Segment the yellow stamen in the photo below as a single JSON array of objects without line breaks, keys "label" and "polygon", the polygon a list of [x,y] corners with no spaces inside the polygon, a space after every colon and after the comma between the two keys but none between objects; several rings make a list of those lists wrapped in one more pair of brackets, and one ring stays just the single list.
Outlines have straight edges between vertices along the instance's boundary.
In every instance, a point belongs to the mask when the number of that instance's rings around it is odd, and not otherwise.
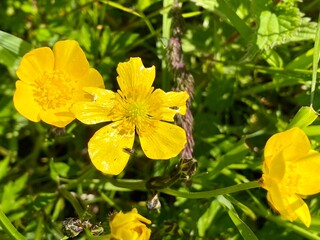
[{"label": "yellow stamen", "polygon": [[[73,84],[70,84],[70,81],[65,73],[60,71],[54,71],[52,72],[44,72],[39,78],[35,80],[35,88],[33,92],[34,94],[35,101],[39,103],[40,106],[45,110],[55,109],[64,106],[71,100],[73,96],[74,88]],[[67,92],[69,94],[64,94]]]}]

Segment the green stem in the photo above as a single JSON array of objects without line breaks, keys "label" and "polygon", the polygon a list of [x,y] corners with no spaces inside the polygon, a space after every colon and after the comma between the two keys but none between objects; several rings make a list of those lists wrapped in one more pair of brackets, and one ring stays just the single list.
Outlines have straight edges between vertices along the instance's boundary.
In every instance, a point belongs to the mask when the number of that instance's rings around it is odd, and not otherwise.
[{"label": "green stem", "polygon": [[231,186],[229,187],[221,188],[213,190],[198,192],[182,192],[168,188],[159,190],[159,192],[178,197],[193,199],[206,198],[210,198],[215,197],[219,195],[227,194],[236,192],[260,187],[259,181],[251,181],[253,182],[248,182]]},{"label": "green stem", "polygon": [[84,211],[81,205],[77,199],[68,191],[64,188],[62,186],[59,190],[60,192],[63,196],[63,197],[69,201],[75,210],[77,214],[80,218],[83,217],[84,213]]},{"label": "green stem", "polygon": [[37,227],[35,232],[35,236],[34,239],[37,240],[41,240],[43,237],[43,225],[44,227],[43,222],[44,221],[43,217],[44,219],[43,215],[39,215],[37,219]]},{"label": "green stem", "polygon": [[[166,194],[178,197],[188,198],[192,199],[205,198],[211,198],[220,195],[232,193],[236,192],[260,187],[259,180],[248,182],[227,187],[213,190],[197,192],[183,192],[176,190],[170,188],[158,189],[158,191]],[[146,187],[146,181],[140,180],[120,179],[108,178],[107,182],[116,187],[133,190],[145,191],[149,190]],[[91,183],[96,182],[97,184],[101,184],[101,180],[92,180]],[[65,189],[63,190],[68,192]]]},{"label": "green stem", "polygon": [[320,54],[320,19],[320,15],[319,13],[318,22],[315,38],[315,41],[313,59],[313,70],[311,88],[311,104],[310,104],[312,107],[314,100],[314,96],[316,88],[317,73],[319,60]]},{"label": "green stem", "polygon": [[11,239],[20,240],[25,240],[26,238],[19,233],[16,228],[15,228],[7,217],[2,210],[0,206],[0,224],[5,231],[13,238]]}]

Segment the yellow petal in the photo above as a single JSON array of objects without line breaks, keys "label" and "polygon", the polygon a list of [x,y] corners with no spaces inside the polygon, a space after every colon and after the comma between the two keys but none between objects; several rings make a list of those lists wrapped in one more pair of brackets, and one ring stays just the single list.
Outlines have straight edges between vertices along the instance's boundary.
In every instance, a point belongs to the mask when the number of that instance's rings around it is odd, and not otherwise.
[{"label": "yellow petal", "polygon": [[150,99],[150,104],[148,111],[150,115],[155,116],[160,116],[159,120],[170,121],[168,122],[173,122],[175,114],[179,114],[184,115],[186,112],[186,102],[189,97],[188,93],[186,92],[167,92],[167,93],[160,89],[157,89],[151,94]]},{"label": "yellow petal", "polygon": [[151,224],[150,220],[140,215],[136,209],[134,208],[131,212],[125,213],[120,212],[115,214],[111,219],[109,223],[111,232],[111,237],[115,239],[120,239],[141,240],[146,240],[150,239],[151,231],[145,224]]},{"label": "yellow petal", "polygon": [[290,195],[272,195],[272,199],[273,205],[286,220],[292,221],[296,220],[298,218],[308,227],[310,226],[311,222],[311,217],[308,206],[306,204],[300,197],[294,194]]},{"label": "yellow petal", "polygon": [[104,108],[98,105],[94,102],[80,102],[73,104],[70,110],[76,117],[78,120],[86,124],[95,124],[103,122],[107,122],[112,120],[112,116],[107,113],[109,112],[106,112],[106,108]]},{"label": "yellow petal", "polygon": [[78,86],[81,90],[84,87],[90,87],[105,88],[104,83],[104,82],[101,75],[96,69],[92,68],[90,68],[87,74],[83,77],[79,79],[79,83]]},{"label": "yellow petal", "polygon": [[40,117],[39,114],[41,110],[41,109],[40,105],[36,102],[34,101],[33,90],[31,86],[21,81],[17,81],[16,84],[16,90],[13,97],[13,102],[15,107],[19,113],[28,119],[32,121],[36,122],[40,121]]},{"label": "yellow petal", "polygon": [[133,89],[137,89],[144,93],[149,92],[155,78],[155,67],[153,66],[149,68],[145,68],[140,58],[136,57],[131,59],[127,62],[123,62],[118,64],[117,70],[118,74],[117,80],[120,88],[122,92],[126,95]]},{"label": "yellow petal", "polygon": [[92,95],[92,101],[84,102],[78,102],[72,105],[70,111],[75,115],[77,119],[86,124],[94,124],[102,122],[113,121],[119,120],[114,115],[112,110],[115,104],[115,93],[109,90],[104,89],[100,88],[94,88],[88,87],[83,89],[88,93]]},{"label": "yellow petal", "polygon": [[60,70],[67,73],[71,78],[80,78],[84,76],[88,72],[89,68],[89,64],[84,53],[77,42],[73,40],[66,40],[64,41],[59,41],[54,45],[53,50],[55,58],[55,70]]},{"label": "yellow petal", "polygon": [[110,124],[98,130],[90,140],[88,144],[88,149],[91,160],[95,167],[100,171],[104,173],[109,174],[117,175],[122,172],[126,165],[128,161],[130,156],[128,152],[123,150],[127,148],[132,148],[135,134],[133,125],[130,126],[127,122],[123,121],[118,121]]},{"label": "yellow petal", "polygon": [[139,135],[141,146],[146,156],[151,159],[168,159],[177,156],[181,151],[184,147],[186,142],[186,133],[182,128],[170,123],[158,121],[153,121],[153,124],[144,124],[142,129],[137,129]]},{"label": "yellow petal", "polygon": [[284,176],[287,171],[286,163],[286,159],[283,155],[283,152],[277,152],[277,153],[274,157],[273,155],[273,160],[270,165],[271,166],[267,167],[266,162],[267,161],[264,161],[262,170],[266,175],[270,176],[273,180],[277,181],[276,184],[277,184],[282,180]]},{"label": "yellow petal", "polygon": [[298,161],[296,163],[296,174],[297,174],[296,178],[298,179],[296,187],[296,193],[297,193],[301,195],[310,195],[315,194],[320,192],[320,153],[319,153],[315,151],[310,151],[309,154],[302,158]]},{"label": "yellow petal", "polygon": [[267,168],[270,168],[271,164],[274,159],[280,152],[285,160],[286,161],[293,161],[302,157],[308,153],[310,149],[310,143],[308,138],[304,132],[299,128],[295,127],[283,132],[275,134],[267,141],[264,151],[264,163]]},{"label": "yellow petal", "polygon": [[19,79],[26,83],[32,84],[39,76],[42,73],[46,71],[48,72],[52,72],[54,67],[54,57],[53,53],[51,49],[47,47],[43,47],[41,48],[35,49],[24,55],[18,68],[16,72]]},{"label": "yellow petal", "polygon": [[130,212],[124,213],[122,211],[116,214],[112,220],[113,221],[111,221],[114,226],[119,226],[129,222],[140,221],[149,224],[151,224],[151,221],[148,219],[139,214],[136,208],[133,208]]},{"label": "yellow petal", "polygon": [[116,93],[113,92],[113,91],[101,88],[95,87],[85,87],[84,90],[86,92],[93,96],[93,100],[96,104],[100,106],[108,109],[114,106],[114,102],[116,99]]},{"label": "yellow petal", "polygon": [[71,112],[70,113],[68,108],[62,108],[58,109],[50,110],[46,111],[44,110],[40,112],[40,116],[41,120],[47,123],[57,127],[62,128],[69,124],[71,122],[75,119],[75,117]]}]

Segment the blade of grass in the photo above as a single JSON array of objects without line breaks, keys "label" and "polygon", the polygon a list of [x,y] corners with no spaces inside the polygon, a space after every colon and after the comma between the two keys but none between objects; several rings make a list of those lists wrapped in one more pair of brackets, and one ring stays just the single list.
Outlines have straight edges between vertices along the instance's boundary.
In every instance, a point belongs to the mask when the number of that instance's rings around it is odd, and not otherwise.
[{"label": "blade of grass", "polygon": [[230,218],[238,229],[242,237],[246,240],[258,240],[258,239],[253,232],[242,220],[234,208],[230,201],[223,196],[219,195],[217,199],[221,205],[223,205],[227,211]]},{"label": "blade of grass", "polygon": [[311,91],[311,97],[310,104],[312,107],[314,100],[314,96],[316,87],[317,73],[319,60],[320,54],[320,15],[319,13],[317,28],[316,32],[314,49],[313,60],[312,80]]},{"label": "blade of grass", "polygon": [[136,16],[141,17],[141,15],[137,12],[130,8],[125,7],[118,3],[106,0],[101,0],[100,2],[104,3],[118,9],[131,14],[136,15]]},{"label": "blade of grass", "polygon": [[11,239],[20,240],[26,240],[26,238],[20,234],[16,228],[15,228],[7,217],[2,210],[0,206],[0,224],[5,231],[13,238]]},{"label": "blade of grass", "polygon": [[[162,39],[167,40],[169,40],[170,36],[170,29],[172,21],[172,20],[169,15],[169,12],[171,8],[168,8],[168,6],[172,6],[173,2],[173,0],[164,0],[163,3],[163,9],[164,9],[162,13]],[[165,53],[162,59],[162,88],[165,90],[170,89],[169,73],[167,69],[166,55]]]}]

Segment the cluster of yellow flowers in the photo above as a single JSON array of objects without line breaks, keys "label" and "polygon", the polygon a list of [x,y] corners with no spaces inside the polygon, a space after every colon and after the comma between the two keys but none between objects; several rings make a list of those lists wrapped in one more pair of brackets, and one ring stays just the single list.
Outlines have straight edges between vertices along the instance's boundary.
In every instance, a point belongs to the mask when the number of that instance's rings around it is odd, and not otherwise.
[{"label": "cluster of yellow flowers", "polygon": [[[95,124],[103,122],[109,122],[109,124],[97,131],[88,143],[88,151],[93,164],[96,168],[104,173],[117,175],[122,172],[129,159],[130,155],[125,149],[132,149],[136,133],[139,137],[141,146],[146,156],[151,159],[167,159],[177,156],[184,147],[186,140],[186,133],[182,128],[173,124],[175,114],[186,114],[186,102],[189,96],[186,92],[165,92],[160,89],[154,89],[152,85],[155,78],[155,67],[145,68],[140,58],[132,58],[127,62],[119,63],[117,70],[118,75],[117,79],[120,89],[116,92],[105,89],[103,79],[98,71],[90,67],[85,55],[76,41],[72,40],[58,41],[52,49],[46,47],[35,49],[24,56],[17,71],[19,79],[16,83],[16,90],[14,94],[14,105],[19,112],[28,119],[35,122],[42,121],[57,127],[64,127],[76,118],[86,124]],[[312,150],[308,138],[302,129],[295,127],[288,130],[274,135],[267,141],[264,152],[263,173],[261,180],[261,186],[268,191],[267,198],[271,206],[285,218],[294,222],[298,217],[308,228],[312,222],[308,207],[302,198],[307,195],[315,194],[320,192],[320,153]],[[111,219],[110,224],[112,239],[149,239],[151,232],[145,225],[152,222],[138,214],[135,208],[131,212],[124,214],[120,212]]]},{"label": "cluster of yellow flowers", "polygon": [[[45,47],[32,50],[23,57],[17,71],[19,79],[16,83],[16,89],[13,100],[15,108],[28,119],[35,122],[42,121],[60,128],[64,127],[76,118],[86,124],[96,124],[102,122],[112,122],[95,133],[88,143],[88,151],[93,164],[96,168],[104,173],[117,175],[123,171],[131,155],[124,149],[132,149],[136,132],[137,133],[144,153],[151,159],[167,159],[177,156],[186,143],[186,133],[182,128],[173,124],[175,114],[186,114],[186,101],[190,96],[185,92],[165,92],[160,89],[154,89],[152,85],[155,78],[155,67],[145,68],[140,58],[130,58],[129,62],[119,63],[117,69],[118,75],[117,79],[120,89],[116,93],[106,89],[102,77],[98,71],[90,67],[85,55],[77,42],[73,40],[58,41],[52,49]],[[134,208],[131,212],[125,214],[121,212],[116,214],[110,222],[111,234],[111,239],[131,239],[148,240],[152,231],[145,226],[152,222],[138,214]]]},{"label": "cluster of yellow flowers", "polygon": [[19,112],[28,119],[35,122],[42,121],[57,127],[64,127],[76,118],[86,124],[96,124],[102,122],[112,122],[95,133],[88,143],[88,151],[91,159],[96,168],[104,173],[117,175],[122,172],[128,161],[130,156],[125,149],[132,149],[135,135],[137,132],[143,151],[149,159],[167,159],[177,156],[186,143],[186,133],[182,128],[173,124],[175,114],[186,114],[186,101],[190,96],[185,92],[165,92],[160,89],[154,89],[152,85],[155,78],[155,67],[145,68],[140,58],[132,58],[127,62],[119,63],[117,70],[119,75],[117,79],[120,89],[116,93],[105,89],[102,77],[98,71],[90,67],[85,55],[77,42],[73,40],[57,41],[52,50],[47,47],[39,48],[31,51],[23,57],[17,72],[19,79],[16,83],[16,90],[14,94],[14,105]]}]

